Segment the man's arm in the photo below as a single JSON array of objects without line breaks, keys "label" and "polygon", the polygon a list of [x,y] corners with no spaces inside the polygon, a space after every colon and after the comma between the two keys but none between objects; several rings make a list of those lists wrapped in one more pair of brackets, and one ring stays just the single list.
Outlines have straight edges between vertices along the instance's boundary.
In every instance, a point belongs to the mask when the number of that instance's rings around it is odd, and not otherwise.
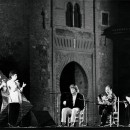
[{"label": "man's arm", "polygon": [[26,85],[23,81],[23,84],[21,88],[20,89],[21,93],[23,90],[23,89]]},{"label": "man's arm", "polygon": [[23,82],[22,88],[21,86],[20,88],[20,84],[18,80],[14,81],[16,82],[17,86],[21,93],[23,90],[23,88],[27,85]]},{"label": "man's arm", "polygon": [[105,99],[105,95],[101,94],[99,94],[97,98],[98,104],[101,105],[105,105],[106,103]]},{"label": "man's arm", "polygon": [[82,94],[78,94],[80,95],[79,98],[79,102],[80,102],[79,106],[80,110],[83,110],[85,106],[85,100],[83,95]]},{"label": "man's arm", "polygon": [[116,105],[117,98],[115,94],[113,92],[112,96],[112,100],[111,105]]},{"label": "man's arm", "polygon": [[63,93],[61,96],[61,105],[62,107],[66,107],[67,106],[69,101],[69,97],[68,93]]},{"label": "man's arm", "polygon": [[103,103],[103,102],[99,96],[97,98],[99,106],[100,105],[104,104]]}]

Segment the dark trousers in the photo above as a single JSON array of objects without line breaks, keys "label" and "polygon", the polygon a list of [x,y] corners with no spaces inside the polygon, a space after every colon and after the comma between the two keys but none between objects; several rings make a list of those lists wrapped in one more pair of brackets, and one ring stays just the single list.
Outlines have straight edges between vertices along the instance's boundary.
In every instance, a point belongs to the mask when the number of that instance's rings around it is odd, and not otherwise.
[{"label": "dark trousers", "polygon": [[113,109],[112,105],[100,105],[99,108],[99,113],[101,116],[101,121],[103,124],[104,126],[106,124],[107,118],[109,114],[113,111]]},{"label": "dark trousers", "polygon": [[17,120],[19,115],[20,105],[19,103],[10,103],[9,106],[9,122],[8,123],[13,126],[16,126]]},{"label": "dark trousers", "polygon": [[124,119],[125,123],[124,121],[125,125],[129,125],[130,123],[130,105],[129,103],[127,107],[126,107],[124,112],[122,113],[125,113],[125,117]]}]

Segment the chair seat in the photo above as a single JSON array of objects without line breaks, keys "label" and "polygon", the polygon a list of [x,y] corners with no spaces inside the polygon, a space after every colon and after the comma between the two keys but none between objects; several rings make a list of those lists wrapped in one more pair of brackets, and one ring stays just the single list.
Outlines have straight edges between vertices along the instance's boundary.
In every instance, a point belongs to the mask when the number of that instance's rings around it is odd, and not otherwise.
[{"label": "chair seat", "polygon": [[[78,123],[78,126],[82,126],[84,121],[84,110],[80,110],[82,111],[78,111],[75,118],[75,123]],[[68,126],[70,126],[71,120],[71,114],[69,114],[68,117]]]}]

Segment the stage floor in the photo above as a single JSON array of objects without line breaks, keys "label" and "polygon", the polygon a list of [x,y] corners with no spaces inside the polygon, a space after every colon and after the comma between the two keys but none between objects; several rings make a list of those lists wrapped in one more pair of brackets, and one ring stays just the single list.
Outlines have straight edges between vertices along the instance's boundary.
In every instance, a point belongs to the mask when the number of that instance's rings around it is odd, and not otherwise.
[{"label": "stage floor", "polygon": [[100,129],[105,130],[130,130],[130,127],[123,126],[117,127],[92,127],[88,126],[82,127],[63,127],[53,126],[50,126],[46,127],[0,127],[0,130],[4,130],[13,129],[11,130],[16,129],[14,130],[19,129],[36,129],[34,130],[42,129],[40,130],[45,129],[53,129],[51,130],[56,129],[76,129],[80,130],[81,129],[85,129],[90,130],[88,129],[93,130],[102,130]]}]

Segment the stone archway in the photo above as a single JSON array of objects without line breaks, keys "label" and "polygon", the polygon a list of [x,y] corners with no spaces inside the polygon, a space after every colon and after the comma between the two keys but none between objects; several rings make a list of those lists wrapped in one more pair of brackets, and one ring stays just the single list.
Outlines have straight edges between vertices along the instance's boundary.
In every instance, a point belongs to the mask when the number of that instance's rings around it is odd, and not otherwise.
[{"label": "stone archway", "polygon": [[[58,98],[56,98],[55,102],[57,102],[55,106],[57,107],[57,111],[55,111],[57,117],[58,124],[60,124],[60,103],[61,89],[60,91],[61,79],[62,73],[66,67],[70,64],[70,67],[73,64],[75,64],[79,70],[84,75],[86,75],[87,82],[86,91],[85,89],[81,89],[81,94],[84,90],[84,95],[86,100],[94,100],[95,90],[95,86],[93,85],[94,81],[94,76],[93,71],[94,67],[93,60],[93,55],[91,52],[90,54],[84,53],[79,54],[77,53],[63,53],[59,51],[58,50],[55,54],[55,61],[56,61],[54,73],[55,81],[54,80],[55,86],[54,85],[55,92],[59,94]],[[93,106],[94,105],[90,104],[88,110],[90,112],[87,113],[86,111],[86,117],[85,119],[87,120],[88,113],[92,116],[93,114]],[[94,117],[88,117],[91,118],[90,121]],[[80,80],[78,84],[82,83],[80,82]]]},{"label": "stone archway", "polygon": [[85,97],[87,97],[88,89],[88,81],[87,76],[85,72],[81,66],[76,62],[72,61],[73,62],[68,63],[64,68],[61,73],[60,80],[60,90],[61,94],[65,92],[69,92],[69,88],[70,84],[74,84],[78,85],[80,92],[81,93],[85,95]]},{"label": "stone archway", "polygon": [[75,53],[75,54],[72,53],[63,55],[62,53],[58,52],[57,52],[55,56],[56,57],[56,61],[57,65],[56,63],[55,74],[56,79],[55,84],[56,84],[55,87],[56,87],[55,90],[56,92],[60,93],[60,77],[63,70],[65,66],[71,62],[75,62],[81,66],[87,76],[88,82],[88,86],[90,86],[92,82],[93,78],[92,80],[93,73],[92,75],[93,67],[93,63],[92,59],[93,61],[92,56],[93,58],[92,54],[81,54],[79,55]]}]

